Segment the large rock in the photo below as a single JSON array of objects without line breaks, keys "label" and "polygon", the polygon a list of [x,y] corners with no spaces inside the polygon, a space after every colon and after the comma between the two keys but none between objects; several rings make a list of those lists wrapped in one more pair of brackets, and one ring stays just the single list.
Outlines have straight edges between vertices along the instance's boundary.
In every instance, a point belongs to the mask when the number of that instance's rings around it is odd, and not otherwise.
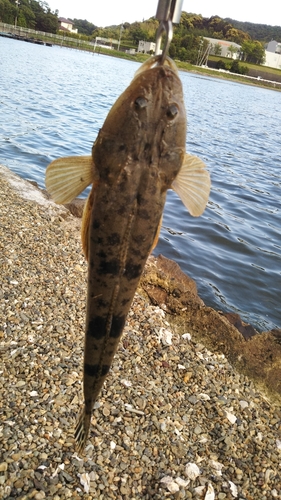
[{"label": "large rock", "polygon": [[[264,390],[268,396],[281,401],[281,330],[277,329],[259,334],[250,326],[242,322],[239,316],[224,314],[204,305],[203,301],[198,297],[195,282],[184,274],[176,263],[160,255],[158,258],[151,256],[148,260],[140,284],[140,289],[146,293],[152,302],[165,310],[169,315],[169,321],[179,333],[189,332],[196,341],[204,343],[210,350],[224,353],[232,364],[239,370],[256,382],[260,389]],[[238,330],[242,328],[243,334]]]}]

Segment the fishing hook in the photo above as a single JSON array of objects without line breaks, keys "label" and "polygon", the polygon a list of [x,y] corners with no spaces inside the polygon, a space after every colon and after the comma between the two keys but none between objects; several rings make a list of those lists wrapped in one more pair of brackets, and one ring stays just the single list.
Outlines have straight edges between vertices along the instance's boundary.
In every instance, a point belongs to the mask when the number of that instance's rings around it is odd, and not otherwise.
[{"label": "fishing hook", "polygon": [[164,47],[161,58],[161,63],[163,63],[167,55],[169,48],[171,42],[173,37],[173,28],[172,23],[179,23],[181,15],[183,0],[159,0],[156,15],[156,17],[160,22],[156,35],[156,40],[155,55],[160,54],[160,50],[163,32],[167,33]]}]

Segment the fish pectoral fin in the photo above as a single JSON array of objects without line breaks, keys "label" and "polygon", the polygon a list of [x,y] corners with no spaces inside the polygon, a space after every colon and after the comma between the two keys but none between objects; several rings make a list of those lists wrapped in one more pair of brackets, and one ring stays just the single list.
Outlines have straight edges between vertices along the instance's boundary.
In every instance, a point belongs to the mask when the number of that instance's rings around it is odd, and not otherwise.
[{"label": "fish pectoral fin", "polygon": [[71,201],[86,189],[86,187],[93,182],[94,174],[94,166],[92,156],[73,156],[58,159],[51,162],[47,168],[45,180],[46,188],[49,193],[55,202],[60,204],[64,204]]},{"label": "fish pectoral fin", "polygon": [[197,157],[186,153],[182,166],[177,176],[173,182],[171,188],[177,193],[192,216],[200,216],[203,212],[207,203],[210,191],[211,182],[209,173],[206,169],[203,161]]}]

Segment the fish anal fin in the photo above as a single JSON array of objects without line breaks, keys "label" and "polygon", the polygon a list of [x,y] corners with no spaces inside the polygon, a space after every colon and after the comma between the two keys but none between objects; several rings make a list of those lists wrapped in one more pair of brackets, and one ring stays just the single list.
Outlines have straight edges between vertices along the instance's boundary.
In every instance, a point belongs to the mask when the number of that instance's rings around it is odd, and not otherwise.
[{"label": "fish anal fin", "polygon": [[171,188],[177,193],[192,216],[200,216],[203,212],[207,204],[210,191],[211,182],[209,173],[206,169],[203,161],[197,157],[186,153],[182,166],[177,176],[173,182]]},{"label": "fish anal fin", "polygon": [[152,246],[150,252],[150,253],[154,250],[157,245],[159,237],[160,231],[161,229],[163,216],[161,216],[157,229]]},{"label": "fish anal fin", "polygon": [[92,210],[94,199],[94,192],[98,184],[97,180],[93,185],[92,189],[88,197],[84,206],[82,218],[81,233],[81,238],[83,251],[86,259],[88,262],[89,248],[88,250],[89,242],[89,228]]},{"label": "fish anal fin", "polygon": [[68,203],[84,191],[84,189],[93,182],[94,176],[94,166],[92,156],[73,156],[71,157],[60,158],[51,162],[47,168],[45,182],[47,190],[55,202],[61,204]]}]

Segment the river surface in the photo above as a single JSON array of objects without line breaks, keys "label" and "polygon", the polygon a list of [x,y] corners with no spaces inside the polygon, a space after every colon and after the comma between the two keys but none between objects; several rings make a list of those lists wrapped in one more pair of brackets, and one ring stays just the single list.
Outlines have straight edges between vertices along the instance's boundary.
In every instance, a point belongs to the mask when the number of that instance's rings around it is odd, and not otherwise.
[{"label": "river surface", "polygon": [[[187,152],[202,157],[211,173],[212,189],[207,208],[200,218],[192,218],[173,191],[168,192],[160,238],[155,254],[161,253],[179,263],[182,269],[196,281],[199,293],[206,304],[220,310],[237,312],[260,331],[281,326],[281,157],[280,153],[281,93],[275,91],[187,73],[180,72],[184,90],[188,120]],[[35,180],[43,188],[46,167],[50,161],[61,156],[90,154],[92,144],[112,104],[130,82],[139,64],[129,61],[57,47],[41,46],[19,41],[0,38],[0,162],[23,177]]]}]

